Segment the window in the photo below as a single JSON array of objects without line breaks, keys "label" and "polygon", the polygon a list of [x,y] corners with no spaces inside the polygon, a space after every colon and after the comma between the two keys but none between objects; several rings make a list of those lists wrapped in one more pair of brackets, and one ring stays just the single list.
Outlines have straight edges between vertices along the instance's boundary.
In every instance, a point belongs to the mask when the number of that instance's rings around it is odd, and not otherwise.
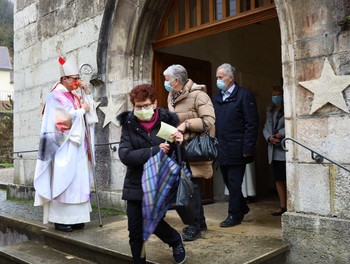
[{"label": "window", "polygon": [[157,39],[159,39],[176,34],[188,31],[189,30],[210,23],[234,17],[238,17],[249,12],[259,11],[262,8],[274,6],[273,0],[174,0],[169,6],[165,16],[163,30]]},{"label": "window", "polygon": [[201,38],[236,28],[242,27],[251,24],[277,17],[277,12],[273,0],[173,0],[169,0],[169,4],[164,14],[154,41],[152,42],[152,46],[155,50],[192,40]]}]

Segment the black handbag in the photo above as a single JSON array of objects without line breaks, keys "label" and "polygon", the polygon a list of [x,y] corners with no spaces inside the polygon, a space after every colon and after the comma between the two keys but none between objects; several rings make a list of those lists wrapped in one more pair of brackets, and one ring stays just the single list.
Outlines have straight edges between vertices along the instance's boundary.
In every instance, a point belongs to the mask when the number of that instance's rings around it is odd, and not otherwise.
[{"label": "black handbag", "polygon": [[178,162],[182,165],[178,187],[174,207],[181,219],[184,224],[188,225],[193,224],[194,220],[194,215],[195,203],[193,195],[194,189],[193,184],[191,180],[191,172],[183,163],[181,155],[181,148],[179,144],[177,144],[177,148]]},{"label": "black handbag", "polygon": [[208,128],[204,121],[202,119],[204,131],[205,131],[205,136],[203,137],[200,136],[200,133],[197,133],[196,137],[194,138],[187,144],[186,149],[186,155],[187,159],[189,162],[194,161],[212,161],[216,159],[218,154],[217,146],[218,142],[216,138],[211,136],[210,136]]},{"label": "black handbag", "polygon": [[185,173],[185,168],[181,168],[181,176],[180,176],[175,205],[175,209],[180,217],[183,223],[187,225],[193,224],[194,220],[194,214],[195,204],[193,194],[194,188],[193,184],[191,180],[191,176],[188,176],[186,172]]}]

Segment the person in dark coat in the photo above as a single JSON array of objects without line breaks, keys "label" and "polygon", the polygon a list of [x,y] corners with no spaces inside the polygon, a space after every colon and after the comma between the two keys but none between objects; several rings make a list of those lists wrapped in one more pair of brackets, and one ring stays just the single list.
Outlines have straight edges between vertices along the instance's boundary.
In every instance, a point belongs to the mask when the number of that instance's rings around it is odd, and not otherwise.
[{"label": "person in dark coat", "polygon": [[[117,119],[122,126],[121,138],[118,152],[121,162],[128,167],[125,175],[122,199],[127,200],[127,210],[129,237],[129,242],[133,258],[133,263],[146,263],[146,258],[141,257],[143,242],[143,226],[142,205],[143,193],[141,180],[143,172],[143,166],[151,156],[155,155],[161,150],[170,155],[176,148],[174,143],[170,144],[165,142],[162,138],[156,136],[161,126],[161,121],[173,126],[177,127],[179,120],[175,114],[161,108],[157,108],[157,103],[155,90],[151,84],[141,84],[132,89],[130,93],[130,100],[133,105],[133,110],[129,112],[125,112],[118,115]],[[186,258],[186,254],[181,235],[162,218],[153,233],[173,249],[173,256],[176,263],[184,263]],[[177,131],[172,136],[175,142],[182,143],[183,139],[183,134]]]},{"label": "person in dark coat", "polygon": [[216,136],[218,140],[218,156],[217,161],[219,165],[224,182],[228,189],[229,193],[228,215],[226,219],[220,223],[220,227],[229,227],[239,225],[243,219],[245,214],[249,213],[249,208],[247,205],[242,193],[242,185],[246,164],[252,162],[255,146],[257,140],[258,124],[258,115],[255,97],[249,90],[239,86],[235,79],[235,68],[226,63],[218,67],[216,72],[218,92],[213,97],[213,102],[216,118]]}]

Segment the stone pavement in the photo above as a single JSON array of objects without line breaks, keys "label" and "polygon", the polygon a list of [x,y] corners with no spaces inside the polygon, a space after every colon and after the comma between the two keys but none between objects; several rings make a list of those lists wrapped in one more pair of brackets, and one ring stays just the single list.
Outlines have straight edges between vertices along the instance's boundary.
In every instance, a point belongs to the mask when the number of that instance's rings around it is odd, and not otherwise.
[{"label": "stone pavement", "polygon": [[[220,264],[225,263],[239,264],[246,263],[282,263],[269,261],[270,257],[286,251],[287,247],[282,240],[282,235],[280,217],[274,217],[269,214],[277,205],[276,201],[268,200],[250,204],[251,211],[246,216],[241,225],[229,228],[219,228],[219,222],[226,218],[227,210],[227,202],[218,202],[204,206],[205,214],[207,219],[208,231],[203,233],[203,237],[193,242],[185,242],[187,254],[187,264],[197,263],[216,263]],[[32,202],[14,201],[0,201],[0,215],[32,222],[47,228],[47,233],[62,236],[64,239],[73,240],[100,248],[107,252],[117,252],[130,257],[130,252],[128,241],[127,220],[125,215],[117,216],[117,213],[112,211],[102,211],[103,223],[103,227],[98,227],[97,214],[95,210],[91,214],[92,222],[87,224],[85,229],[66,234],[55,230],[52,224],[42,225],[42,207],[33,207]],[[157,238],[153,235],[146,244],[147,260],[151,263],[173,263],[171,249]],[[176,229],[180,232],[184,226],[174,210],[169,210],[165,219]]]},{"label": "stone pavement", "polygon": [[[203,232],[202,237],[192,242],[185,242],[187,254],[186,264],[210,263],[217,264],[228,263],[232,264],[253,263],[284,263],[279,259],[273,261],[271,258],[284,252],[288,249],[282,239],[281,221],[280,217],[274,217],[270,215],[271,211],[278,207],[277,198],[262,200],[255,203],[249,204],[250,210],[241,225],[235,227],[225,228],[219,227],[220,222],[227,217],[227,202],[218,202],[204,206],[208,232]],[[97,210],[95,208],[91,214],[91,222],[86,225],[85,229],[67,233],[56,231],[52,224],[42,225],[42,207],[33,207],[33,201],[26,201],[6,200],[6,185],[13,182],[11,169],[0,169],[0,219],[14,220],[26,227],[28,222],[40,228],[47,237],[58,237],[66,246],[69,253],[69,247],[73,247],[72,241],[76,244],[80,244],[88,250],[94,248],[114,257],[122,256],[123,260],[114,263],[129,263],[131,254],[128,242],[127,217],[114,210],[102,210],[103,227],[99,227]],[[171,249],[152,234],[146,245],[147,259],[149,263],[159,263],[164,264],[173,262]],[[175,210],[169,210],[165,219],[180,233],[184,226]],[[28,257],[26,253],[33,245],[28,242],[18,245],[19,250],[23,254],[24,258]],[[111,263],[94,259],[92,252],[93,263]],[[60,261],[56,263],[72,263],[72,261],[62,262]],[[43,251],[45,247],[39,247],[39,251]],[[37,261],[25,263],[42,263]],[[73,248],[71,254],[75,256]],[[49,251],[48,255],[53,254]]]}]

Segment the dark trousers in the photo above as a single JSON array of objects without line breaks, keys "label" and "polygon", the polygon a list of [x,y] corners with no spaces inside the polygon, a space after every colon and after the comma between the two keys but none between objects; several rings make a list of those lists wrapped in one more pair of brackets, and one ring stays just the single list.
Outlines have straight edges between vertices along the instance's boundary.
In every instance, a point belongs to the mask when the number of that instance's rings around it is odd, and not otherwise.
[{"label": "dark trousers", "polygon": [[201,197],[201,179],[192,177],[191,179],[193,183],[194,187],[193,198],[194,198],[195,208],[194,212],[195,216],[194,217],[194,221],[193,225],[197,228],[200,228],[200,224],[203,223],[205,223],[205,219],[203,207]]},{"label": "dark trousers", "polygon": [[[142,205],[142,201],[127,201],[127,215],[128,219],[129,241],[133,258],[133,263],[136,264],[146,263],[146,258],[141,258],[141,254],[143,243],[143,226]],[[166,222],[162,219],[159,223],[157,227],[154,232],[155,235],[171,247],[175,246],[181,241],[181,237],[179,233]]]},{"label": "dark trousers", "polygon": [[229,193],[229,201],[228,214],[232,216],[235,221],[240,221],[244,215],[244,213],[249,209],[242,193],[242,184],[245,172],[246,164],[241,164],[237,165],[225,165],[219,166],[222,174],[223,180],[228,189]]}]

